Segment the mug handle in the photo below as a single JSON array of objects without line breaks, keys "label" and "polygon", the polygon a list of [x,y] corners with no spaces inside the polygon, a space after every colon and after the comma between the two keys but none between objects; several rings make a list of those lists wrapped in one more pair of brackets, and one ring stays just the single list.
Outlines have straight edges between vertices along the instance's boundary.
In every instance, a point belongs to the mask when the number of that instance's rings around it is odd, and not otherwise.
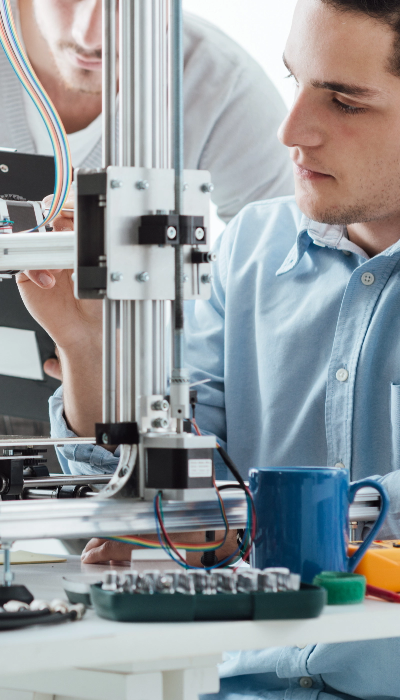
[{"label": "mug handle", "polygon": [[366,551],[374,539],[382,525],[389,509],[389,498],[387,492],[381,484],[371,479],[364,479],[364,480],[351,484],[349,488],[349,503],[352,504],[354,500],[356,492],[361,488],[368,486],[372,487],[378,491],[382,499],[382,507],[378,518],[366,538],[352,556],[347,558],[347,571],[352,573],[364,555]]}]

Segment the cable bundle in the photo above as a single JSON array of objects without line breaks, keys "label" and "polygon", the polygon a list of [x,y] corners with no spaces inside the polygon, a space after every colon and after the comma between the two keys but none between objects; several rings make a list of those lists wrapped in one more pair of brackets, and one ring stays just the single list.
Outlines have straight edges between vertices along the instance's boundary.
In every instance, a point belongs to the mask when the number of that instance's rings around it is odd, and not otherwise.
[{"label": "cable bundle", "polygon": [[[135,536],[111,537],[106,539],[117,541],[132,545],[157,549],[161,548],[178,564],[187,569],[196,569],[200,567],[190,566],[178,550],[183,549],[190,552],[200,552],[215,551],[221,548],[226,542],[229,531],[229,525],[220,491],[229,488],[238,488],[244,491],[247,504],[247,521],[241,546],[236,548],[234,552],[224,559],[213,566],[200,568],[208,571],[220,567],[227,566],[234,561],[237,556],[242,555],[243,560],[247,560],[256,532],[256,515],[254,503],[250,490],[243,480],[235,465],[224,449],[217,442],[216,446],[223,460],[237,481],[237,485],[228,484],[217,487],[214,476],[213,482],[219,501],[221,513],[225,526],[225,533],[223,539],[217,541],[205,542],[197,544],[172,541],[165,527],[161,491],[156,496],[153,503],[158,542]],[[194,419],[192,423],[196,431],[200,435],[200,431]]]},{"label": "cable bundle", "polygon": [[45,124],[50,137],[54,153],[55,163],[55,187],[52,202],[47,216],[44,221],[32,230],[51,222],[61,210],[68,194],[72,179],[72,168],[70,152],[66,133],[56,109],[36,76],[23,47],[18,37],[9,0],[0,0],[0,42],[11,65],[39,111]]}]

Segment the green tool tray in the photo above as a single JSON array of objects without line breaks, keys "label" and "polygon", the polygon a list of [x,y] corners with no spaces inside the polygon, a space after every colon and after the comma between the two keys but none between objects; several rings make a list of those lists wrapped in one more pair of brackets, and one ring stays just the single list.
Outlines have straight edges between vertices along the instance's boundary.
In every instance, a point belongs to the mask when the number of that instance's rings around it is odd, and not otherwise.
[{"label": "green tool tray", "polygon": [[131,622],[166,622],[205,621],[286,619],[300,619],[318,617],[326,602],[326,591],[319,587],[302,583],[299,591],[282,591],[277,593],[261,592],[246,594],[186,595],[177,593],[173,594],[136,594],[103,590],[100,582],[91,586],[92,603],[99,616],[116,621]]}]

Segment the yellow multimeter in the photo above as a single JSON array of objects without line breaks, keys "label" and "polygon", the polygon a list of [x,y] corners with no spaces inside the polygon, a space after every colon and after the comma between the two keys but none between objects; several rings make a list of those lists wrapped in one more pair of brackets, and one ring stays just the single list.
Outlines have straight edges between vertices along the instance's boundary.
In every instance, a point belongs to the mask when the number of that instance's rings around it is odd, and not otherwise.
[{"label": "yellow multimeter", "polygon": [[[400,540],[379,540],[373,542],[354,571],[365,576],[368,584],[389,590],[397,593],[400,592]],[[351,543],[349,546],[349,555],[353,554],[357,549],[359,543]]]}]

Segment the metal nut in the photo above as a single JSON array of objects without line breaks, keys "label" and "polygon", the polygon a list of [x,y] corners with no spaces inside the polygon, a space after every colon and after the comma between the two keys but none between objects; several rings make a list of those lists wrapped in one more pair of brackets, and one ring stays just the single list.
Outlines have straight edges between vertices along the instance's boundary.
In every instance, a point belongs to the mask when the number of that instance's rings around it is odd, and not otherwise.
[{"label": "metal nut", "polygon": [[142,282],[147,282],[150,280],[150,276],[149,273],[144,271],[145,272],[142,272],[137,275],[136,276],[137,281]]},{"label": "metal nut", "polygon": [[122,181],[118,180],[111,180],[110,185],[110,186],[112,189],[121,188],[123,185]]},{"label": "metal nut", "polygon": [[201,276],[201,282],[204,284],[209,284],[211,283],[213,279],[212,275],[208,274],[205,274]]},{"label": "metal nut", "polygon": [[153,403],[151,407],[153,411],[168,411],[169,407],[169,405],[168,401],[164,399],[165,400],[158,400]]},{"label": "metal nut", "polygon": [[205,232],[203,228],[199,227],[195,229],[195,239],[199,241],[204,240],[205,234]]},{"label": "metal nut", "polygon": [[49,610],[50,610],[50,605],[47,601],[38,599],[39,600],[36,599],[31,602],[29,606],[30,610],[34,611]]},{"label": "metal nut", "polygon": [[211,183],[204,183],[200,188],[202,192],[206,193],[210,193],[213,192],[214,188],[214,185]]},{"label": "metal nut", "polygon": [[177,236],[177,231],[175,227],[171,226],[169,226],[167,230],[167,236],[169,240],[174,240]]},{"label": "metal nut", "polygon": [[52,612],[56,613],[58,612],[64,614],[68,612],[69,612],[69,606],[67,602],[63,600],[59,599],[55,599],[50,603],[49,608]]},{"label": "metal nut", "polygon": [[147,190],[149,187],[149,182],[146,180],[141,180],[135,183],[137,184],[135,185],[138,190]]},{"label": "metal nut", "polygon": [[153,420],[151,424],[153,428],[160,428],[164,429],[168,427],[169,423],[167,419],[165,418],[157,418]]},{"label": "metal nut", "polygon": [[22,610],[29,610],[29,605],[21,601],[13,600],[11,600],[5,603],[4,603],[3,607],[6,612],[18,612]]}]

